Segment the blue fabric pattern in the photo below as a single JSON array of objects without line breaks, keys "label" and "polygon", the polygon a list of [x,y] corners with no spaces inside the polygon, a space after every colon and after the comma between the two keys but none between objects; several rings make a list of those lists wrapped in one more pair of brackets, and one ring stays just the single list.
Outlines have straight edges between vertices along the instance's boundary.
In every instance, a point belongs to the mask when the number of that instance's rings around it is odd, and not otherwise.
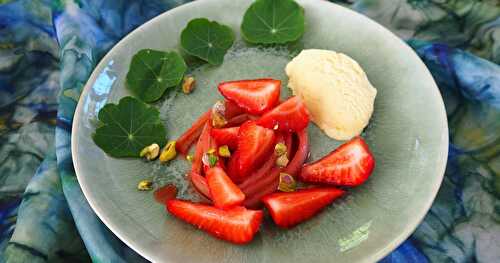
[{"label": "blue fabric pattern", "polygon": [[[71,160],[70,139],[72,118],[82,87],[102,56],[126,34],[154,16],[187,1],[181,0],[37,0],[0,0],[0,262],[140,262],[145,261],[124,244],[105,227],[89,206],[76,179]],[[474,1],[470,0],[341,0],[335,2],[347,6],[372,18],[387,27],[410,44],[428,67],[437,82],[446,105],[450,131],[450,149],[445,179],[432,208],[410,239],[385,258],[381,262],[500,262],[500,111],[500,7],[497,0]]]}]

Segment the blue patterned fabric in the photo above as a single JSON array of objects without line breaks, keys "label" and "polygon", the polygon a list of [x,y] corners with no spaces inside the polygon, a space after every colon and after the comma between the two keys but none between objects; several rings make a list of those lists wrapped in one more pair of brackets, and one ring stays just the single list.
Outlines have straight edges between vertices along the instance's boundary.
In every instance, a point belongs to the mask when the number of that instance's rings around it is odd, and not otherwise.
[{"label": "blue patterned fabric", "polygon": [[[181,0],[53,0],[0,0],[0,252],[0,262],[140,262],[144,260],[125,245],[105,227],[92,211],[82,193],[75,176],[70,153],[70,138],[72,118],[82,87],[101,57],[128,32],[160,13],[185,2]],[[444,182],[431,209],[414,234],[396,250],[386,257],[381,262],[500,262],[500,149],[500,27],[500,7],[497,0],[345,0],[335,1],[373,18],[407,41],[416,51],[434,76],[445,101],[450,131],[450,150]]]}]

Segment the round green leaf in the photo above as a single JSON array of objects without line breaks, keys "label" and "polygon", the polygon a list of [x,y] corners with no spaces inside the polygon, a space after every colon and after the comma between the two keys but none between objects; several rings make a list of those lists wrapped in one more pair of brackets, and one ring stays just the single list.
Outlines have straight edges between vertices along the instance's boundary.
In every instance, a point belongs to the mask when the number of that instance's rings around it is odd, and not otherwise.
[{"label": "round green leaf", "polygon": [[218,23],[214,21],[210,21],[205,18],[198,18],[190,21],[181,33],[181,45],[186,52],[203,60],[204,60],[213,65],[218,65],[222,64],[225,55],[227,51],[233,44],[235,38],[233,32],[230,27]]},{"label": "round green leaf", "polygon": [[244,15],[241,27],[243,38],[250,43],[269,44],[281,44],[297,40],[304,34],[304,9],[293,0],[256,0],[247,10]]},{"label": "round green leaf", "polygon": [[143,49],[134,55],[131,62],[129,70],[126,77],[126,83],[129,90],[131,90],[134,95],[145,102],[152,102],[158,100],[163,94],[167,88],[173,87],[179,84],[183,77],[187,67],[182,57],[176,52],[166,52],[149,49]]},{"label": "round green leaf", "polygon": [[100,127],[97,128],[93,137],[94,142],[105,152],[114,157],[138,157],[141,150],[147,146],[156,143],[162,146],[166,143],[166,130],[160,119],[158,110],[132,97],[128,96],[121,99],[118,104],[107,104],[99,111],[98,118],[101,123]]}]

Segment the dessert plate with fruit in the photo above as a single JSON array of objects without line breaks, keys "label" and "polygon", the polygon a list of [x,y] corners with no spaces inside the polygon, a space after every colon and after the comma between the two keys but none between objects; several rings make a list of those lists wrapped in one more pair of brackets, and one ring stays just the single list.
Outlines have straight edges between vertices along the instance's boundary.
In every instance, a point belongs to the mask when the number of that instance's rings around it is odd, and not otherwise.
[{"label": "dessert plate with fruit", "polygon": [[373,262],[387,255],[412,233],[429,209],[442,181],[448,150],[448,133],[445,109],[438,89],[426,67],[409,47],[386,29],[362,15],[326,1],[300,0],[208,0],[193,2],[171,10],[142,25],[119,42],[99,63],[84,88],[75,113],[72,134],[72,157],[77,177],[89,204],[107,227],[136,252],[153,262]]}]

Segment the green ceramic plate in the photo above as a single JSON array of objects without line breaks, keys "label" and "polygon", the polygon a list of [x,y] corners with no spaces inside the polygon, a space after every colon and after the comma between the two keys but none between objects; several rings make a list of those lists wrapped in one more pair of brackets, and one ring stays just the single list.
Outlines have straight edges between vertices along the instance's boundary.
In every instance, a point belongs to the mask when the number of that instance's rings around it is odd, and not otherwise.
[{"label": "green ceramic plate", "polygon": [[[417,56],[408,46],[387,30],[364,16],[325,1],[299,1],[306,11],[306,31],[302,40],[291,47],[279,49],[251,47],[242,43],[239,31],[242,15],[251,2],[243,0],[205,0],[187,4],[169,11],[143,25],[123,39],[101,60],[84,89],[75,114],[72,137],[72,151],[75,169],[84,194],[99,217],[118,237],[144,257],[155,262],[345,262],[372,262],[380,259],[394,249],[412,233],[430,207],[441,183],[447,158],[448,138],[447,122],[443,103],[437,87],[430,74]],[[206,17],[231,26],[236,33],[237,43],[226,56],[222,66],[203,66],[194,70],[197,86],[195,92],[187,96],[181,93],[171,93],[156,104],[168,129],[168,137],[174,139],[219,97],[216,88],[217,83],[228,80],[269,77],[281,79],[286,87],[287,79],[284,73],[284,67],[294,53],[303,48],[329,49],[345,53],[357,60],[366,71],[371,82],[378,90],[373,118],[364,135],[373,151],[377,162],[374,174],[366,184],[351,191],[348,196],[336,202],[321,214],[291,230],[277,229],[268,218],[251,245],[239,246],[220,241],[168,215],[163,205],[154,202],[152,192],[138,192],[135,187],[140,179],[151,178],[160,183],[175,183],[180,189],[182,198],[199,198],[183,176],[189,165],[182,159],[164,166],[135,159],[115,159],[105,155],[91,140],[97,113],[105,103],[114,102],[129,94],[124,87],[124,81],[132,55],[141,49],[178,50],[180,32],[189,20],[197,17]],[[314,160],[334,149],[340,143],[327,138],[312,124],[309,131],[312,150],[311,159]],[[289,92],[283,87],[283,95],[288,96]]]}]

